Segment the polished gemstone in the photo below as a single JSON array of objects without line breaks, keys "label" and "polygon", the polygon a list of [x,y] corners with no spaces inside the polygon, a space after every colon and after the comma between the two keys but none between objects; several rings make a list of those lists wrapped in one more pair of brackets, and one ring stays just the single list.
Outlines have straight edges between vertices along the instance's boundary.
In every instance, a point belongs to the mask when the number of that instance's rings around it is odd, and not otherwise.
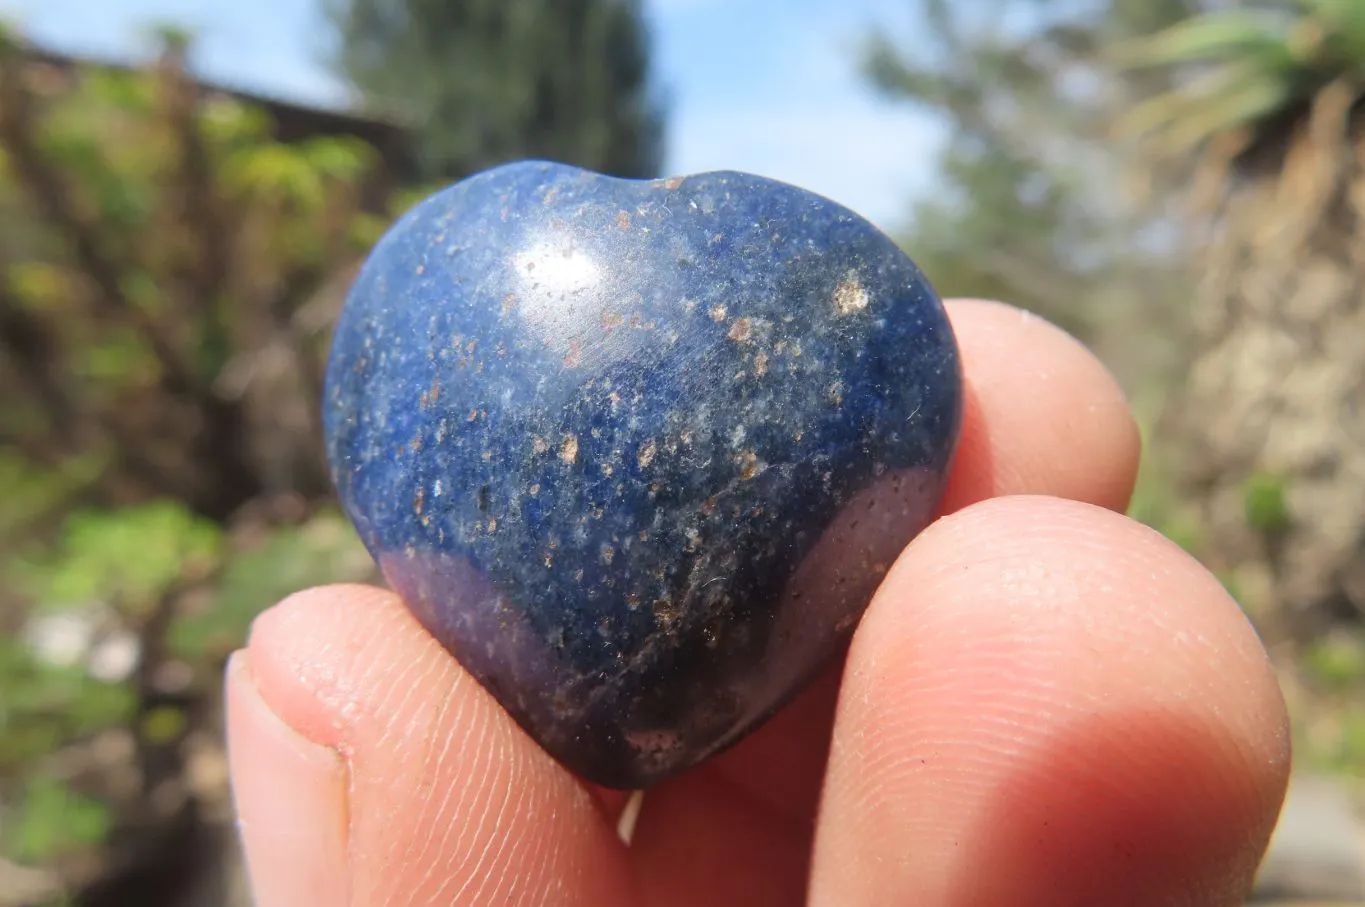
[{"label": "polished gemstone", "polygon": [[644,788],[686,770],[743,738],[786,701],[846,642],[891,562],[935,514],[959,431],[963,395],[958,352],[942,304],[915,265],[882,232],[849,210],[801,189],[749,174],[718,172],[657,181],[624,181],[556,164],[522,161],[478,174],[421,202],[394,225],[363,265],[336,328],[324,395],[327,449],[340,499],[387,579],[423,624],[548,752],[586,779],[616,788]]}]

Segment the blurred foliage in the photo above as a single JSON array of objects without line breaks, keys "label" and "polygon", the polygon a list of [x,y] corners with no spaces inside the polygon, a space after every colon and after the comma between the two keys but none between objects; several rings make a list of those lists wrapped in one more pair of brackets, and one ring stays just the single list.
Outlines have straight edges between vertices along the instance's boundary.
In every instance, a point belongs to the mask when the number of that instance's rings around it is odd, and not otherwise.
[{"label": "blurred foliage", "polygon": [[1248,479],[1244,488],[1244,505],[1247,523],[1256,531],[1268,535],[1282,532],[1290,527],[1290,513],[1286,497],[1285,479],[1279,476],[1259,472]]},{"label": "blurred foliage", "polygon": [[664,129],[662,107],[651,78],[649,37],[639,0],[328,0],[328,7],[341,39],[336,68],[374,108],[402,114],[413,126],[423,172],[428,179],[452,181],[490,166],[520,158],[550,159],[624,177],[655,177],[661,165]]},{"label": "blurred foliage", "polygon": [[1000,298],[1038,312],[1090,343],[1126,387],[1143,426],[1144,460],[1129,512],[1205,562],[1257,625],[1296,695],[1291,698],[1307,761],[1365,774],[1365,680],[1360,645],[1365,626],[1365,449],[1360,446],[1365,360],[1358,339],[1365,320],[1364,234],[1365,162],[1358,153],[1365,127],[1365,4],[1347,0],[911,0],[917,22],[903,42],[885,28],[868,37],[862,60],[867,77],[886,97],[937,112],[951,127],[939,188],[915,207],[902,241],[944,295]]},{"label": "blurred foliage", "polygon": [[92,602],[110,602],[131,618],[146,615],[183,576],[206,573],[218,558],[223,534],[213,522],[197,517],[172,501],[156,501],[104,512],[78,510],[65,520],[58,542],[42,562],[19,562],[12,565],[22,588],[39,607],[57,608],[87,605]]},{"label": "blurred foliage", "polygon": [[250,623],[265,603],[273,603],[296,591],[323,582],[340,582],[367,579],[374,573],[373,562],[341,512],[323,510],[302,525],[281,527],[268,534],[255,546],[231,558],[215,581],[213,597],[204,599],[195,607],[186,609],[169,628],[168,641],[172,652],[185,659],[223,659],[241,644]]},{"label": "blurred foliage", "polygon": [[50,660],[39,656],[25,639],[0,639],[0,779],[8,784],[31,768],[35,763],[69,741],[87,739],[99,731],[125,724],[136,710],[135,692],[126,684],[109,682],[92,677],[85,664]]},{"label": "blurred foliage", "polygon": [[[649,76],[648,37],[637,2],[385,3],[357,0],[334,8],[344,38],[340,64],[381,114],[366,119],[210,90],[189,75],[190,34],[174,27],[156,29],[161,56],[142,67],[84,65],[31,48],[13,32],[0,32],[0,480],[8,490],[0,508],[0,707],[0,906],[10,907],[4,872],[16,862],[40,870],[43,903],[173,903],[178,896],[167,872],[191,855],[203,816],[225,809],[226,786],[197,787],[192,763],[220,744],[222,669],[261,609],[301,588],[327,582],[374,580],[375,565],[331,499],[318,418],[328,332],[360,258],[399,214],[448,178],[513,157],[550,157],[621,175],[655,175],[661,154],[662,118]],[[426,185],[413,185],[407,137],[414,133]],[[119,880],[149,873],[153,886],[119,894]]]},{"label": "blurred foliage", "polygon": [[0,508],[0,737],[0,858],[55,870],[53,898],[75,897],[106,868],[147,860],[148,829],[176,826],[191,801],[166,797],[166,783],[183,784],[189,740],[218,733],[217,705],[222,666],[259,610],[297,589],[323,581],[371,578],[373,565],[346,522],[327,505],[329,484],[320,453],[316,412],[328,327],[354,265],[409,198],[397,198],[377,150],[344,134],[280,141],[270,107],[203,89],[186,72],[187,36],[167,33],[164,52],[153,66],[129,69],[61,65],[5,34],[0,63],[0,479],[8,490]]},{"label": "blurred foliage", "polygon": [[62,856],[73,850],[97,845],[103,841],[111,829],[110,811],[103,803],[78,793],[65,784],[51,779],[37,778],[26,784],[12,821],[5,834],[6,850],[20,861],[38,862]]}]

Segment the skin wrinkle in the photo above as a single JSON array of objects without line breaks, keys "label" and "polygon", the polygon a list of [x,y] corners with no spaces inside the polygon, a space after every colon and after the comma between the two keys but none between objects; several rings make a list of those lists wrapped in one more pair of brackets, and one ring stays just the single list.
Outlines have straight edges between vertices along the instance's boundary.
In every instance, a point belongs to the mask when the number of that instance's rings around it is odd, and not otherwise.
[{"label": "skin wrinkle", "polygon": [[[1103,866],[1119,874],[1145,871],[1144,892],[1191,882],[1225,892],[1243,881],[1245,865],[1271,826],[1246,822],[1252,846],[1203,830],[1210,814],[1241,826],[1240,816],[1269,816],[1288,762],[1286,751],[1261,731],[1278,694],[1255,633],[1218,584],[1174,546],[1142,527],[1093,507],[1051,499],[1018,497],[993,500],[941,521],[907,549],[855,637],[838,734],[864,728],[856,746],[836,746],[825,796],[831,825],[852,821],[840,840],[862,842],[862,851],[834,850],[817,840],[817,861],[837,866],[843,888],[825,888],[817,866],[815,897],[841,890],[839,905],[867,903],[865,879],[872,863],[888,857],[908,861],[880,884],[895,886],[899,871],[919,875],[922,887],[905,889],[902,896],[944,904],[1042,903],[1034,886],[1050,874],[1064,846],[1089,855],[1076,884],[1092,886]],[[973,877],[952,868],[1004,856],[1003,874],[970,896]],[[1254,713],[1209,707],[1229,700],[1229,691],[1216,680],[1225,673],[1240,678],[1248,702],[1263,704]],[[1165,858],[1155,831],[1167,827],[1190,846]],[[1200,642],[1172,647],[1162,642],[1176,625]],[[1102,810],[1093,819],[1065,803],[1082,796]],[[1010,873],[1020,874],[1016,900],[1000,900]],[[1208,846],[1213,874],[1189,860]],[[1039,779],[1001,782],[1038,765]],[[973,550],[993,551],[989,559],[963,563]],[[1043,822],[1033,843],[1027,837],[1031,822]],[[913,714],[896,707],[905,701],[921,704]],[[1053,904],[1078,903],[1059,891]],[[1220,814],[1210,797],[1238,814]],[[967,839],[976,853],[956,853]],[[1031,847],[1038,856],[1018,864]]]},{"label": "skin wrinkle", "polygon": [[[262,650],[249,654],[268,668],[272,706],[292,725],[349,752],[351,815],[349,841],[355,905],[526,903],[618,903],[595,897],[629,879],[616,869],[609,870],[588,855],[601,848],[618,849],[615,839],[603,830],[598,804],[508,724],[492,700],[452,663],[388,592],[345,586],[349,606],[337,613],[328,599],[341,590],[314,590],[285,602],[258,623]],[[562,875],[582,875],[585,883],[575,890],[564,889]],[[589,858],[599,870],[588,876],[583,871]]]},{"label": "skin wrinkle", "polygon": [[[472,786],[476,792],[488,792],[481,798],[482,810],[460,830],[463,834],[452,853],[469,853],[468,866],[462,867],[465,880],[451,902],[460,903],[466,894],[481,895],[486,884],[491,881],[495,890],[503,881],[490,878],[490,873],[481,870],[491,865],[495,868],[499,863],[489,860],[490,853],[497,854],[506,843],[506,835],[488,835],[477,853],[471,851],[463,836],[475,835],[479,829],[486,827],[501,828],[506,816],[513,811],[513,800],[521,793],[505,782],[499,769],[503,766],[517,767],[515,754],[499,754],[499,757],[488,760],[485,765],[485,776]],[[474,896],[470,901],[477,903],[485,899]],[[502,794],[495,804],[495,793],[501,790]],[[479,722],[480,731],[486,727],[486,722]]]},{"label": "skin wrinkle", "polygon": [[[429,859],[429,854],[460,853],[462,848],[447,849],[446,845],[453,830],[448,826],[443,828],[439,837],[433,839],[423,838],[421,847],[410,862],[414,865],[429,867],[417,887],[420,891],[428,885],[439,868],[439,860]],[[432,764],[431,775],[436,778],[442,776],[441,768],[445,763],[452,741],[448,738],[444,740],[436,740],[430,758]],[[445,726],[444,719],[449,715],[454,696],[440,697],[435,719],[431,725],[436,727]],[[444,812],[447,806],[455,801],[455,788],[451,786],[443,789],[443,799],[435,806],[434,813],[439,816]],[[408,730],[420,739],[420,728],[415,718],[408,724]],[[443,876],[437,885],[442,887],[450,883],[449,876]],[[424,801],[428,813],[432,811],[430,801]],[[410,689],[418,689],[414,684]]]}]

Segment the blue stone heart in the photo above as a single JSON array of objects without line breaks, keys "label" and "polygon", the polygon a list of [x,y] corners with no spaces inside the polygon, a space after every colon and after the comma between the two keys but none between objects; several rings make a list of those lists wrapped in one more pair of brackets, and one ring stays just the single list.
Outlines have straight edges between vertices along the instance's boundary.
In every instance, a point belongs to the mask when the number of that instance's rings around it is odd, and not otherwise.
[{"label": "blue stone heart", "polygon": [[644,788],[690,768],[743,738],[795,694],[844,645],[893,559],[933,517],[959,433],[963,396],[958,352],[942,304],[915,265],[871,223],[822,197],[757,176],[723,171],[660,181],[619,180],[553,163],[523,162],[485,171],[429,198],[404,215],[375,247],[353,287],[335,332],[325,391],[326,446],[340,499],[384,574],[421,622],[549,753],[588,780],[616,788]]}]

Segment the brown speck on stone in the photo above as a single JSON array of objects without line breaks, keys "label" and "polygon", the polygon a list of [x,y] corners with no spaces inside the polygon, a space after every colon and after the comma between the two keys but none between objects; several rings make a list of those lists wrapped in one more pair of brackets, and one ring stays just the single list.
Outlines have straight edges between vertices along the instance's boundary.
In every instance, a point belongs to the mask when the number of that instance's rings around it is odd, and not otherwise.
[{"label": "brown speck on stone", "polygon": [[601,558],[604,564],[610,565],[614,559],[616,552],[615,548],[610,545],[603,545],[601,549]]},{"label": "brown speck on stone", "polygon": [[751,450],[747,450],[740,454],[738,458],[741,469],[740,475],[740,479],[744,481],[752,480],[762,469],[762,465],[755,452]]},{"label": "brown speck on stone", "polygon": [[602,316],[602,323],[604,330],[609,331],[619,327],[625,323],[625,317],[618,313],[610,312],[604,312]]},{"label": "brown speck on stone", "polygon": [[732,325],[727,335],[732,341],[739,342],[744,342],[749,339],[751,332],[751,321],[747,318],[738,318]]},{"label": "brown speck on stone", "polygon": [[410,448],[413,452],[421,451],[423,447],[423,441],[421,437],[417,436],[412,439],[409,444]]},{"label": "brown speck on stone", "polygon": [[414,512],[419,515],[423,512],[425,500],[425,488],[419,488],[415,494],[414,503]]},{"label": "brown speck on stone", "polygon": [[552,700],[551,708],[554,715],[559,721],[567,720],[573,716],[574,712],[569,695],[565,690],[557,691]]},{"label": "brown speck on stone", "polygon": [[545,192],[542,200],[545,205],[550,205],[557,197],[559,193],[559,187],[553,186]]},{"label": "brown speck on stone", "polygon": [[574,340],[570,342],[568,353],[563,360],[563,365],[567,368],[574,368],[581,364],[583,345],[581,341]]},{"label": "brown speck on stone", "polygon": [[467,415],[467,422],[473,422],[477,420],[478,416],[478,411],[472,408]]},{"label": "brown speck on stone", "polygon": [[482,461],[487,462],[491,462],[493,452],[486,450],[482,452],[481,457]]},{"label": "brown speck on stone", "polygon": [[545,454],[548,450],[548,442],[543,438],[538,436],[533,439],[533,452],[538,455]]},{"label": "brown speck on stone", "polygon": [[754,369],[755,375],[760,377],[766,374],[768,366],[768,356],[764,353],[760,352],[755,356],[754,363]]},{"label": "brown speck on stone", "polygon": [[709,311],[710,316],[713,321],[718,323],[722,322],[726,319],[727,313],[725,306],[721,305],[714,305]]},{"label": "brown speck on stone", "polygon": [[537,497],[539,495],[541,488],[539,483],[534,483],[528,490],[529,494],[533,497]]},{"label": "brown speck on stone", "polygon": [[857,273],[853,271],[849,271],[843,281],[836,287],[833,298],[836,311],[841,315],[849,315],[865,310],[870,302],[870,294],[862,285]]},{"label": "brown speck on stone", "polygon": [[711,515],[716,509],[716,497],[710,497],[704,501],[701,507],[702,514]]},{"label": "brown speck on stone", "polygon": [[489,534],[495,533],[497,529],[498,523],[496,518],[490,518],[487,525],[487,530]]},{"label": "brown speck on stone", "polygon": [[616,219],[616,224],[620,230],[625,231],[629,229],[631,225],[631,219],[629,213],[624,210],[619,210]]},{"label": "brown speck on stone", "polygon": [[657,445],[651,439],[645,446],[641,448],[637,456],[637,463],[641,469],[648,467],[655,457],[657,453]]},{"label": "brown speck on stone", "polygon": [[563,439],[560,447],[559,458],[566,464],[572,464],[577,460],[579,449],[579,441],[576,435],[570,434],[566,434]]},{"label": "brown speck on stone", "polygon": [[657,599],[653,604],[653,611],[656,621],[661,628],[668,629],[674,625],[681,615],[678,607],[668,599]]},{"label": "brown speck on stone", "polygon": [[683,183],[683,178],[679,177],[673,177],[662,181],[661,185],[664,189],[671,190],[675,190],[681,187]]},{"label": "brown speck on stone", "polygon": [[426,269],[424,264],[419,264],[416,268],[416,274],[420,276],[424,274]]},{"label": "brown speck on stone", "polygon": [[513,293],[509,293],[502,299],[501,309],[504,314],[508,313],[516,307],[517,303],[517,296]]}]

